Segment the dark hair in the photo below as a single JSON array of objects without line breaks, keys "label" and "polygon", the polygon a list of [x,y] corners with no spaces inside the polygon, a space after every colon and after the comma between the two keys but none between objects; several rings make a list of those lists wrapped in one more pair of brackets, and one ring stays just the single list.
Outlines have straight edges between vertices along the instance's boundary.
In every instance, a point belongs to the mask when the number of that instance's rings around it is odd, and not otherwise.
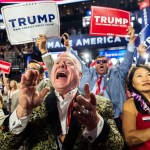
[{"label": "dark hair", "polygon": [[34,60],[30,60],[29,63],[30,65],[30,63],[34,63],[39,64],[40,68],[39,69],[39,73],[42,74],[44,73],[44,69],[42,65],[36,60],[32,59]]},{"label": "dark hair", "polygon": [[149,71],[150,71],[150,68],[146,65],[139,64],[141,65],[137,65],[137,66],[132,68],[129,74],[127,81],[127,86],[130,92],[132,92],[136,90],[135,87],[134,89],[132,82],[133,84],[133,78],[135,71],[139,68],[143,68]]},{"label": "dark hair", "polygon": [[[132,68],[130,72],[128,77],[127,84],[128,90],[132,93],[133,92],[141,96],[141,98],[145,103],[149,104],[148,100],[146,98],[140,91],[136,90],[133,86],[133,77],[135,73],[135,71],[139,68],[143,68],[149,71],[150,73],[150,68],[146,65],[140,65],[142,64],[138,65],[137,66]],[[144,110],[143,109],[139,101],[136,100],[136,98],[134,98],[134,102],[137,109],[137,110],[143,114],[147,114],[148,113]]]},{"label": "dark hair", "polygon": [[104,55],[99,55],[96,57],[96,61],[98,58],[102,58],[105,57],[106,59],[108,58]]}]

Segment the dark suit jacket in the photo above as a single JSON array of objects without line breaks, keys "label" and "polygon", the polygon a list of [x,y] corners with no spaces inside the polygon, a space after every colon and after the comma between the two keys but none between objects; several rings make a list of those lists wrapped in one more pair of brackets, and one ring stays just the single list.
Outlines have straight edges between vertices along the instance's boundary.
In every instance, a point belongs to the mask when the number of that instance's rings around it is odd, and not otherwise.
[{"label": "dark suit jacket", "polygon": [[[35,108],[30,116],[29,122],[26,128],[23,132],[18,135],[14,135],[9,132],[8,127],[9,117],[5,120],[3,126],[1,127],[0,134],[0,149],[7,150],[17,150],[22,143],[24,144],[25,149],[32,150],[38,149],[41,150],[55,150],[59,149],[58,144],[57,137],[62,133],[58,110],[57,107],[57,100],[58,100],[54,92],[52,91],[41,105]],[[108,100],[103,97],[99,96],[97,97],[98,101],[98,110],[102,117],[105,119],[104,126],[101,133],[93,143],[91,143],[82,135],[84,128],[84,126],[79,123],[72,115],[68,133],[65,138],[63,145],[63,150],[89,150],[93,149],[94,150],[98,149],[105,150],[111,150],[113,149],[118,150],[122,150],[123,144],[123,139],[119,132],[113,119],[113,114],[111,101]]]}]

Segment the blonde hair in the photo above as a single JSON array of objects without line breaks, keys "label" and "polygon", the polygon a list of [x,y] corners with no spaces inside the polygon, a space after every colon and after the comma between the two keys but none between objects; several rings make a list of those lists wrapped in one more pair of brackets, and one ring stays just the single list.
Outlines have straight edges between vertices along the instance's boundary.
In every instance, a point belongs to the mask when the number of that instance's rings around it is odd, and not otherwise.
[{"label": "blonde hair", "polygon": [[[18,89],[18,85],[17,81],[13,80],[9,81],[12,82],[14,82],[14,89],[17,90]],[[10,86],[10,88],[11,88],[11,87]]]}]

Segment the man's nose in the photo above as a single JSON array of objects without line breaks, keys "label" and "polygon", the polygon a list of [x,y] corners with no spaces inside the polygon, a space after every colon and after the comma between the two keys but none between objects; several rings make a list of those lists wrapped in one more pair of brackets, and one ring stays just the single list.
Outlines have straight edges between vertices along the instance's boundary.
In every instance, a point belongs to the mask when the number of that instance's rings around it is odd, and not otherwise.
[{"label": "man's nose", "polygon": [[64,62],[60,62],[59,65],[60,67],[65,68],[66,68],[66,64]]}]

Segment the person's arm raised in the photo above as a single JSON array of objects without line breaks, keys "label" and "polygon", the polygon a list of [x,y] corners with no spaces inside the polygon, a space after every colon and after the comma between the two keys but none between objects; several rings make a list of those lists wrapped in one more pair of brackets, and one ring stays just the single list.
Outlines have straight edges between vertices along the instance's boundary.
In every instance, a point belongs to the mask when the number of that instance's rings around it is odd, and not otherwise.
[{"label": "person's arm raised", "polygon": [[23,75],[22,76],[19,88],[19,95],[18,100],[19,98],[19,103],[16,110],[17,116],[19,119],[27,116],[30,115],[30,114],[34,108],[41,104],[42,101],[44,97],[49,90],[49,88],[44,88],[39,94],[36,90],[38,75],[39,77],[38,71],[32,70],[27,70],[25,74]]},{"label": "person's arm raised", "polygon": [[61,38],[61,43],[66,47],[66,51],[70,50],[71,46],[70,48],[69,39],[69,34],[68,33],[64,33]]},{"label": "person's arm raised", "polygon": [[41,35],[40,33],[39,38],[36,39],[36,48],[37,46],[42,55],[48,52],[46,48],[46,36],[42,34]]},{"label": "person's arm raised", "polygon": [[145,64],[146,60],[147,49],[145,45],[142,43],[137,47],[137,50],[139,54],[139,56],[137,60],[137,65],[141,64]]},{"label": "person's arm raised", "polygon": [[134,44],[135,38],[135,31],[133,27],[131,26],[129,26],[127,30],[127,34],[130,36],[129,43],[130,44]]}]

